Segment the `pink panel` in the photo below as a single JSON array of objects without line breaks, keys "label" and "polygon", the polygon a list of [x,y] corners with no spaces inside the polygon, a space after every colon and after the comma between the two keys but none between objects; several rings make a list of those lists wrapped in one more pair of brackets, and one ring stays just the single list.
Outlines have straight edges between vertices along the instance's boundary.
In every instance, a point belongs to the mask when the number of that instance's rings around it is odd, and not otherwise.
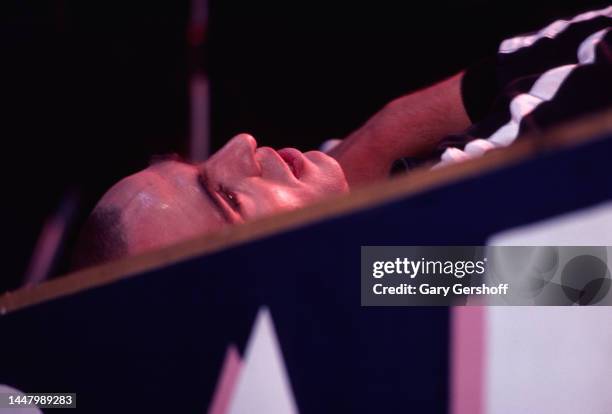
[{"label": "pink panel", "polygon": [[486,307],[476,306],[463,306],[452,308],[451,313],[451,341],[451,387],[450,410],[451,414],[484,414],[484,383],[485,361],[485,317]]},{"label": "pink panel", "polygon": [[236,347],[232,345],[227,349],[222,369],[217,386],[213,395],[212,402],[208,411],[208,414],[224,414],[226,413],[241,369],[242,363]]}]

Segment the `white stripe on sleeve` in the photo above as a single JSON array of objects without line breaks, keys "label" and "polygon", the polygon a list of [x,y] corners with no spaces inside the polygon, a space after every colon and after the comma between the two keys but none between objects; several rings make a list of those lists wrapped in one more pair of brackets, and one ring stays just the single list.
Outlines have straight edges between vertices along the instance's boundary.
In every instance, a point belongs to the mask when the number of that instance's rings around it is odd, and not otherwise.
[{"label": "white stripe on sleeve", "polygon": [[612,18],[612,6],[607,6],[609,7],[599,10],[591,11],[580,14],[569,20],[557,20],[541,30],[535,33],[529,35],[519,36],[504,40],[499,47],[499,53],[509,54],[515,52],[519,49],[533,45],[537,41],[543,38],[554,38],[568,28],[572,24],[590,20],[599,17],[603,16]]}]

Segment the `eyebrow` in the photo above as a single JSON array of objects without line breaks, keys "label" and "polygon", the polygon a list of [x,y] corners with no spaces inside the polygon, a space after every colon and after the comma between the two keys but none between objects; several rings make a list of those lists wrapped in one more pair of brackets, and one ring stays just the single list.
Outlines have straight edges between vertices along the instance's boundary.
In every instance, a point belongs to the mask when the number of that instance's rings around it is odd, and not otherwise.
[{"label": "eyebrow", "polygon": [[203,164],[196,167],[198,171],[198,175],[197,179],[198,183],[203,190],[206,196],[215,208],[223,217],[226,222],[233,225],[234,221],[231,219],[231,215],[228,212],[225,206],[220,203],[217,198],[212,195],[212,191],[210,189],[208,176],[206,168]]}]

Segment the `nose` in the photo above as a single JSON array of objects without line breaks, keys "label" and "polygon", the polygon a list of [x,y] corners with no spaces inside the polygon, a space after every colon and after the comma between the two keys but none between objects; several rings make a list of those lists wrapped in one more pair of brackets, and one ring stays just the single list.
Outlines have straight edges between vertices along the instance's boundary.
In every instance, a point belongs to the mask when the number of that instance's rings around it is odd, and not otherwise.
[{"label": "nose", "polygon": [[251,135],[246,133],[242,133],[235,136],[227,142],[223,148],[218,152],[222,152],[226,149],[230,149],[237,152],[243,152],[247,154],[253,154],[257,147],[257,142],[255,138]]},{"label": "nose", "polygon": [[230,142],[236,140],[237,144],[236,145],[243,147],[252,154],[254,153],[257,147],[257,142],[255,138],[251,135],[246,133],[241,133],[234,137]]},{"label": "nose", "polygon": [[217,168],[222,168],[237,174],[249,176],[253,176],[260,175],[260,168],[256,161],[254,156],[257,145],[256,139],[251,134],[241,133],[230,140],[216,153],[209,159],[208,164],[213,165]]}]

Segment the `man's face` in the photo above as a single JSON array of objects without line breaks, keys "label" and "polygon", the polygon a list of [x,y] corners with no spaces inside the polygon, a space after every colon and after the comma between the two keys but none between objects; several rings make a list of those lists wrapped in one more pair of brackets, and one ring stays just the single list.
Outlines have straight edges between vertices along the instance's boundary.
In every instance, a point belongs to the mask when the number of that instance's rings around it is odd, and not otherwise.
[{"label": "man's face", "polygon": [[326,196],[348,192],[346,180],[338,163],[330,157],[318,151],[303,153],[291,148],[276,151],[267,147],[258,148],[254,138],[246,133],[235,137],[203,164],[195,165],[174,161],[163,161],[125,179],[113,187],[100,201],[99,206],[121,210],[121,223],[124,229],[129,256],[156,247],[164,246],[183,239],[218,230],[230,224],[240,223],[277,212],[298,208]]}]

